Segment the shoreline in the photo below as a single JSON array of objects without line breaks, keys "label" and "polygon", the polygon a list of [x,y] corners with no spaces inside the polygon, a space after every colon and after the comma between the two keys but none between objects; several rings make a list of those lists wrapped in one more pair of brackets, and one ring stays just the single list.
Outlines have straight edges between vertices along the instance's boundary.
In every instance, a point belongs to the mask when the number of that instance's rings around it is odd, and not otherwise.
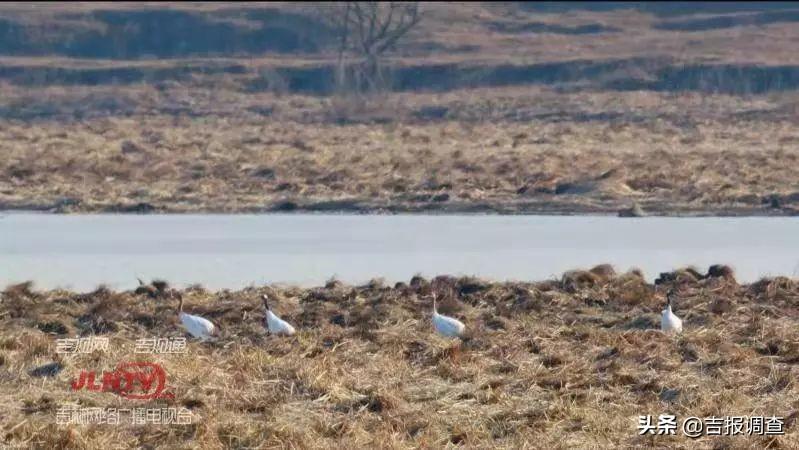
[{"label": "shoreline", "polygon": [[[734,269],[725,264],[713,264],[703,272],[695,265],[685,265],[648,277],[635,265],[625,272],[618,272],[613,264],[599,264],[589,268],[578,268],[567,270],[557,276],[535,280],[514,279],[502,280],[470,275],[437,274],[428,278],[420,274],[415,275],[406,281],[391,282],[380,276],[374,277],[365,282],[357,283],[342,281],[333,275],[324,284],[303,285],[285,282],[269,282],[238,288],[207,288],[201,283],[190,283],[181,288],[176,288],[163,278],[153,278],[150,283],[141,285],[134,289],[111,289],[106,283],[99,283],[97,288],[87,291],[80,291],[63,288],[47,288],[34,291],[39,294],[54,293],[70,295],[92,295],[99,292],[110,294],[149,294],[151,298],[165,296],[171,292],[177,293],[230,294],[271,289],[294,292],[310,292],[328,289],[374,290],[386,293],[397,290],[412,291],[423,285],[438,284],[466,286],[464,293],[480,292],[491,287],[502,288],[546,286],[546,290],[562,291],[572,294],[587,288],[600,288],[606,284],[621,280],[627,281],[634,280],[657,292],[660,285],[678,285],[683,288],[689,288],[708,283],[722,282],[730,287],[745,289],[764,283],[798,279],[794,275],[780,274],[762,276],[752,282],[737,281]],[[0,292],[12,292],[22,287],[32,293],[37,281],[28,279],[0,286]],[[160,285],[158,289],[152,287]]]},{"label": "shoreline", "polygon": [[156,205],[145,203],[78,206],[61,202],[43,203],[24,202],[18,203],[0,203],[0,214],[19,214],[94,215],[117,214],[148,215],[190,215],[311,214],[362,215],[487,215],[510,216],[518,215],[541,216],[604,216],[637,217],[787,217],[799,216],[799,209],[788,207],[779,208],[744,206],[736,207],[700,208],[683,205],[656,204],[652,205],[642,204],[644,212],[643,216],[625,216],[623,212],[630,209],[621,205],[594,205],[571,202],[497,202],[493,203],[453,202],[445,204],[436,202],[407,204],[372,202],[349,200],[306,201],[299,200],[284,200],[261,206],[248,206],[236,208],[228,208],[211,206],[199,207],[187,207],[183,205]]}]

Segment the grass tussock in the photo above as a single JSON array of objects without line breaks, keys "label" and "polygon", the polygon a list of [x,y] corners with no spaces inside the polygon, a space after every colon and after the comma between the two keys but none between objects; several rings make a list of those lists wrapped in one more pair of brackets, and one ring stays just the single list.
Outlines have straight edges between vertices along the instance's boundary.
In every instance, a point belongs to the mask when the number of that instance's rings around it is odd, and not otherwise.
[{"label": "grass tussock", "polygon": [[[7,287],[0,303],[0,393],[2,441],[5,445],[63,448],[151,447],[166,448],[368,448],[396,448],[460,446],[475,448],[590,448],[680,446],[684,448],[794,448],[798,445],[791,418],[797,416],[795,376],[799,362],[798,282],[782,276],[740,286],[727,266],[712,266],[709,270],[681,269],[660,275],[657,285],[646,282],[639,271],[619,272],[607,264],[583,271],[571,271],[555,281],[499,283],[467,277],[416,278],[392,287],[377,279],[357,287],[332,279],[324,286],[309,289],[281,286],[252,287],[239,291],[209,292],[197,286],[181,291],[187,312],[203,315],[218,324],[223,332],[217,341],[205,343],[189,340],[187,354],[135,355],[132,350],[137,337],[181,337],[169,284],[161,284],[164,297],[143,289],[116,293],[103,288],[87,294],[58,291],[37,291],[31,284]],[[109,370],[125,360],[150,360],[163,365],[174,399],[139,401],[143,406],[181,405],[202,416],[200,421],[188,426],[56,426],[54,413],[60,405],[76,402],[82,406],[129,407],[133,402],[108,393],[69,390],[69,383],[82,370]],[[667,413],[679,416],[776,415],[788,418],[787,435],[773,437],[699,438],[638,436],[637,415]],[[435,336],[429,319],[432,293],[438,297],[441,310],[466,322],[470,335],[459,344]],[[110,338],[109,348],[88,354],[56,354],[55,338],[93,335]],[[298,334],[290,338],[269,337],[261,325],[265,317],[259,296],[268,292],[275,312],[298,327]],[[678,293],[674,309],[684,319],[685,333],[671,338],[657,331],[665,293],[672,288]]]}]

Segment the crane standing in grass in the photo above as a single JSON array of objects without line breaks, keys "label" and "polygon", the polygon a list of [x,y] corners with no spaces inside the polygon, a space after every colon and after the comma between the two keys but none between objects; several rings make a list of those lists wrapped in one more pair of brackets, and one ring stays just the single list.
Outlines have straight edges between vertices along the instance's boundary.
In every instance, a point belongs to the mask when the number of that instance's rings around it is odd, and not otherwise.
[{"label": "crane standing in grass", "polygon": [[674,290],[669,290],[667,294],[667,303],[665,308],[662,312],[661,329],[664,333],[677,334],[682,331],[682,320],[672,312],[672,299],[675,295]]},{"label": "crane standing in grass", "polygon": [[463,337],[465,330],[465,325],[460,321],[452,317],[439,314],[437,310],[436,296],[433,292],[433,311],[432,320],[436,331],[443,336],[453,338],[459,338]]},{"label": "crane standing in grass", "polygon": [[194,337],[202,340],[206,340],[217,333],[217,329],[212,322],[202,317],[185,313],[183,311],[183,305],[184,303],[182,294],[178,293],[177,296],[179,303],[177,311],[178,313],[178,317],[185,329]]},{"label": "crane standing in grass", "polygon": [[271,311],[268,302],[268,295],[262,295],[263,303],[266,309],[266,319],[265,324],[269,333],[277,335],[284,335],[286,336],[295,334],[295,330],[293,326],[279,317]]}]

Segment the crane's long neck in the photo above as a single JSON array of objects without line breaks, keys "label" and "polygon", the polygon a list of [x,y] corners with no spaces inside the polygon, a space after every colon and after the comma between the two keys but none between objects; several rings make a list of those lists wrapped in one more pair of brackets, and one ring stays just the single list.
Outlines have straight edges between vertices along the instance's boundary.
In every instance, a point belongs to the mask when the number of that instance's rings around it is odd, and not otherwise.
[{"label": "crane's long neck", "polygon": [[438,314],[437,309],[437,300],[435,295],[433,295],[433,314],[436,315]]},{"label": "crane's long neck", "polygon": [[177,312],[179,316],[182,312],[183,314],[183,305],[184,301],[182,296],[180,296],[179,299],[179,303]]},{"label": "crane's long neck", "polygon": [[271,310],[268,303],[268,297],[265,295],[262,296],[262,297],[264,305],[267,311],[271,311]]}]

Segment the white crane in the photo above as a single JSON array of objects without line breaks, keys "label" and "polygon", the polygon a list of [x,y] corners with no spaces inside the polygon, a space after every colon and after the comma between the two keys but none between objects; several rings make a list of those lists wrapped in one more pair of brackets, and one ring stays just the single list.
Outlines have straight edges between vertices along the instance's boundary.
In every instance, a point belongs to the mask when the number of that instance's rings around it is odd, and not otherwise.
[{"label": "white crane", "polygon": [[262,297],[264,305],[266,309],[266,318],[265,325],[269,333],[277,335],[286,335],[286,336],[295,334],[295,328],[290,324],[279,317],[271,311],[268,302],[268,297],[265,293]]},{"label": "white crane", "polygon": [[178,316],[184,328],[194,337],[203,340],[203,341],[208,339],[217,332],[217,329],[212,322],[202,317],[185,313],[183,311],[183,298],[182,294],[178,294],[179,304],[177,312],[178,312]]},{"label": "white crane", "polygon": [[675,294],[673,290],[669,290],[667,294],[667,303],[665,308],[662,312],[661,328],[662,332],[676,334],[682,332],[682,320],[672,312],[672,298]]},{"label": "white crane", "polygon": [[447,337],[454,338],[462,337],[465,330],[465,325],[460,321],[452,317],[439,314],[437,310],[436,296],[434,292],[433,297],[433,311],[432,320],[436,331],[440,334]]}]

